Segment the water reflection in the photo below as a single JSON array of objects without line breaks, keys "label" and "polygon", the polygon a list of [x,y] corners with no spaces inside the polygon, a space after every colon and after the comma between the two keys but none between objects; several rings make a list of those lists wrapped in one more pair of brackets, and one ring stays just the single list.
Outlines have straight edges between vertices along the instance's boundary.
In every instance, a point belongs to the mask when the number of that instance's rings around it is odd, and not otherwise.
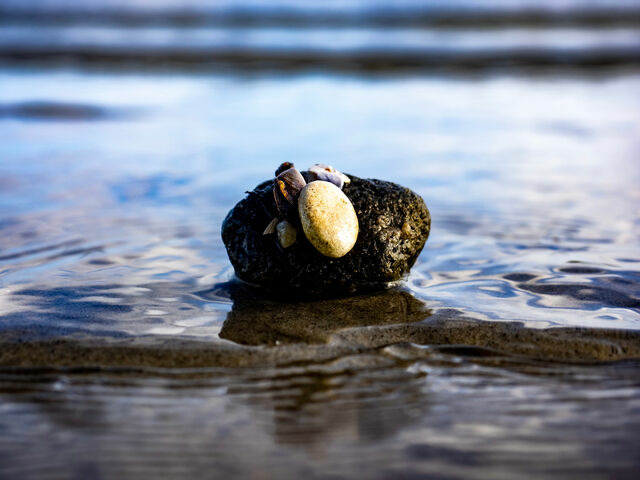
[{"label": "water reflection", "polygon": [[[394,290],[348,298],[298,303],[288,303],[265,298],[236,282],[222,283],[210,290],[198,291],[188,284],[158,282],[135,288],[117,284],[76,287],[31,287],[10,292],[0,312],[0,365],[42,366],[73,368],[135,366],[141,369],[156,367],[169,368],[260,367],[268,366],[306,365],[306,373],[328,362],[346,362],[346,369],[358,366],[388,368],[390,356],[395,361],[417,360],[430,357],[435,350],[471,357],[503,355],[562,362],[600,362],[640,357],[639,331],[584,328],[531,329],[518,322],[488,322],[450,308],[431,309],[408,291]],[[406,344],[429,347],[425,349],[400,348]],[[605,324],[620,320],[614,317],[600,319]]]},{"label": "water reflection", "polygon": [[[329,361],[303,365],[249,368],[122,368],[96,367],[90,369],[0,368],[0,395],[5,413],[0,447],[5,456],[0,472],[24,471],[25,460],[37,475],[54,465],[61,473],[84,468],[77,455],[88,458],[93,469],[108,478],[136,473],[160,474],[167,461],[190,474],[200,475],[213,470],[244,478],[266,471],[296,476],[311,472],[382,479],[410,471],[420,478],[447,470],[453,478],[490,478],[498,461],[504,470],[536,472],[559,479],[576,472],[587,474],[595,468],[624,475],[638,467],[635,406],[638,396],[638,362],[584,366],[530,361],[481,349],[435,348],[400,343],[373,354],[348,355]],[[616,460],[615,465],[592,453],[597,450]],[[616,415],[601,415],[615,407]],[[584,429],[593,432],[586,439]],[[141,456],[140,442],[146,445]]]},{"label": "water reflection", "polygon": [[276,345],[299,342],[308,343],[323,343],[328,342],[332,334],[342,329],[393,324],[403,324],[421,321],[428,317],[431,313],[426,304],[404,290],[392,290],[366,295],[345,298],[304,302],[284,302],[267,298],[241,285],[233,283],[217,287],[214,292],[228,287],[234,304],[219,333],[219,337],[246,345]]}]

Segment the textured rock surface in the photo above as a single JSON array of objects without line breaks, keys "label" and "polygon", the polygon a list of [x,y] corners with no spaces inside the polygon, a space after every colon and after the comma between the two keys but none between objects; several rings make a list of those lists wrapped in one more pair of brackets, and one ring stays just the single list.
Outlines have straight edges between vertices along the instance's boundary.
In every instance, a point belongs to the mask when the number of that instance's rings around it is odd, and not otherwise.
[{"label": "textured rock surface", "polygon": [[262,235],[265,228],[276,214],[271,180],[261,183],[230,211],[222,224],[222,238],[238,278],[277,294],[292,296],[345,295],[357,292],[383,288],[403,277],[414,264],[428,237],[430,226],[430,214],[422,198],[407,188],[387,181],[364,179],[350,176],[352,182],[342,190],[352,202],[357,214],[360,230],[355,246],[343,257],[336,259],[325,257],[314,248],[300,231],[297,243],[284,250],[279,247],[274,235]]}]

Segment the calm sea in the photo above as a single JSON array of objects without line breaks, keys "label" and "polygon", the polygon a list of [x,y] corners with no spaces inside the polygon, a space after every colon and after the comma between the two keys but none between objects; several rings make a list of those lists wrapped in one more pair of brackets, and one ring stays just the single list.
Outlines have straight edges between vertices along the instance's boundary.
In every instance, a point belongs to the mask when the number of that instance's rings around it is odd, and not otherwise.
[{"label": "calm sea", "polygon": [[[291,1],[48,1],[1,0],[0,5],[0,478],[387,478],[498,479],[539,478],[638,478],[640,465],[640,5],[630,1]],[[237,286],[219,234],[222,220],[230,208],[285,160],[303,168],[325,162],[356,176],[397,181],[421,194],[432,212],[432,234],[403,288],[370,296],[330,301],[278,303]]]}]

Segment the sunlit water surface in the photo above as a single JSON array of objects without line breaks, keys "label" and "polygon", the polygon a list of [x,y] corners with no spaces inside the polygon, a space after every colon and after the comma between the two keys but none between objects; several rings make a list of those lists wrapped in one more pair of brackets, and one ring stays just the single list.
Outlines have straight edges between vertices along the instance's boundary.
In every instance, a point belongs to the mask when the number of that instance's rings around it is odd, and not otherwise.
[{"label": "sunlit water surface", "polygon": [[[520,72],[475,76],[345,74],[316,71],[241,73],[227,72],[118,69],[20,68],[1,50],[0,107],[0,478],[236,477],[243,478],[637,478],[640,422],[640,76],[633,69],[597,75],[525,75]],[[246,191],[268,178],[283,160],[303,168],[322,161],[357,176],[397,181],[421,194],[433,217],[431,237],[401,290],[350,299],[285,304],[259,296],[237,285],[220,238],[221,220]],[[0,40],[36,50],[93,38],[88,50],[123,44],[164,51],[168,44],[198,49],[264,45],[276,50],[293,42],[303,49],[331,44],[333,32],[257,29],[252,36],[210,35],[193,28],[172,38],[152,24],[121,38],[103,24],[87,35],[72,24],[62,37],[46,29],[31,41],[23,21],[0,27]],[[540,32],[490,33],[387,32],[368,39],[366,31],[343,29],[332,48],[349,52],[362,46],[437,49],[526,48],[529,42],[566,49],[601,47],[634,50],[640,41],[637,30],[626,25],[614,35],[560,31],[556,41]]]}]

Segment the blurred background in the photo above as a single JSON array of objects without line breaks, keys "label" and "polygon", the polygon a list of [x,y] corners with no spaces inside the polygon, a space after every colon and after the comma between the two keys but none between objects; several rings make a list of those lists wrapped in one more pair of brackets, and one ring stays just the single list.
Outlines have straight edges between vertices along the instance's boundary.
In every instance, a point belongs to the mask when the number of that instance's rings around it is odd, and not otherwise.
[{"label": "blurred background", "polygon": [[[637,0],[408,0],[242,1],[113,0],[0,0],[0,342],[0,396],[0,475],[30,478],[57,471],[65,478],[203,473],[214,467],[230,476],[363,476],[382,479],[405,472],[463,478],[517,478],[522,472],[560,478],[575,474],[622,478],[638,474],[638,362],[593,369],[464,349],[438,352],[369,326],[370,318],[350,318],[358,339],[349,352],[377,342],[378,348],[357,355],[314,343],[332,336],[334,329],[295,339],[308,344],[303,360],[288,346],[248,347],[219,334],[238,307],[224,286],[234,276],[219,235],[221,222],[233,205],[285,160],[303,168],[326,162],[351,175],[397,181],[422,195],[433,214],[432,235],[405,285],[407,293],[429,313],[486,322],[519,322],[534,329],[573,327],[607,330],[595,344],[621,358],[631,354],[615,342],[640,330],[640,5]],[[88,367],[84,356],[64,351],[64,367],[52,362],[46,342],[68,341],[143,344],[182,349],[185,342],[206,340],[210,354],[203,368],[152,369],[156,357],[139,351],[134,372],[121,365],[121,352],[107,349]],[[266,321],[264,338],[289,338]],[[577,346],[573,362],[587,361]],[[259,369],[261,354],[273,368]],[[20,370],[20,361],[43,368]],[[283,305],[284,317],[299,314]]]}]

